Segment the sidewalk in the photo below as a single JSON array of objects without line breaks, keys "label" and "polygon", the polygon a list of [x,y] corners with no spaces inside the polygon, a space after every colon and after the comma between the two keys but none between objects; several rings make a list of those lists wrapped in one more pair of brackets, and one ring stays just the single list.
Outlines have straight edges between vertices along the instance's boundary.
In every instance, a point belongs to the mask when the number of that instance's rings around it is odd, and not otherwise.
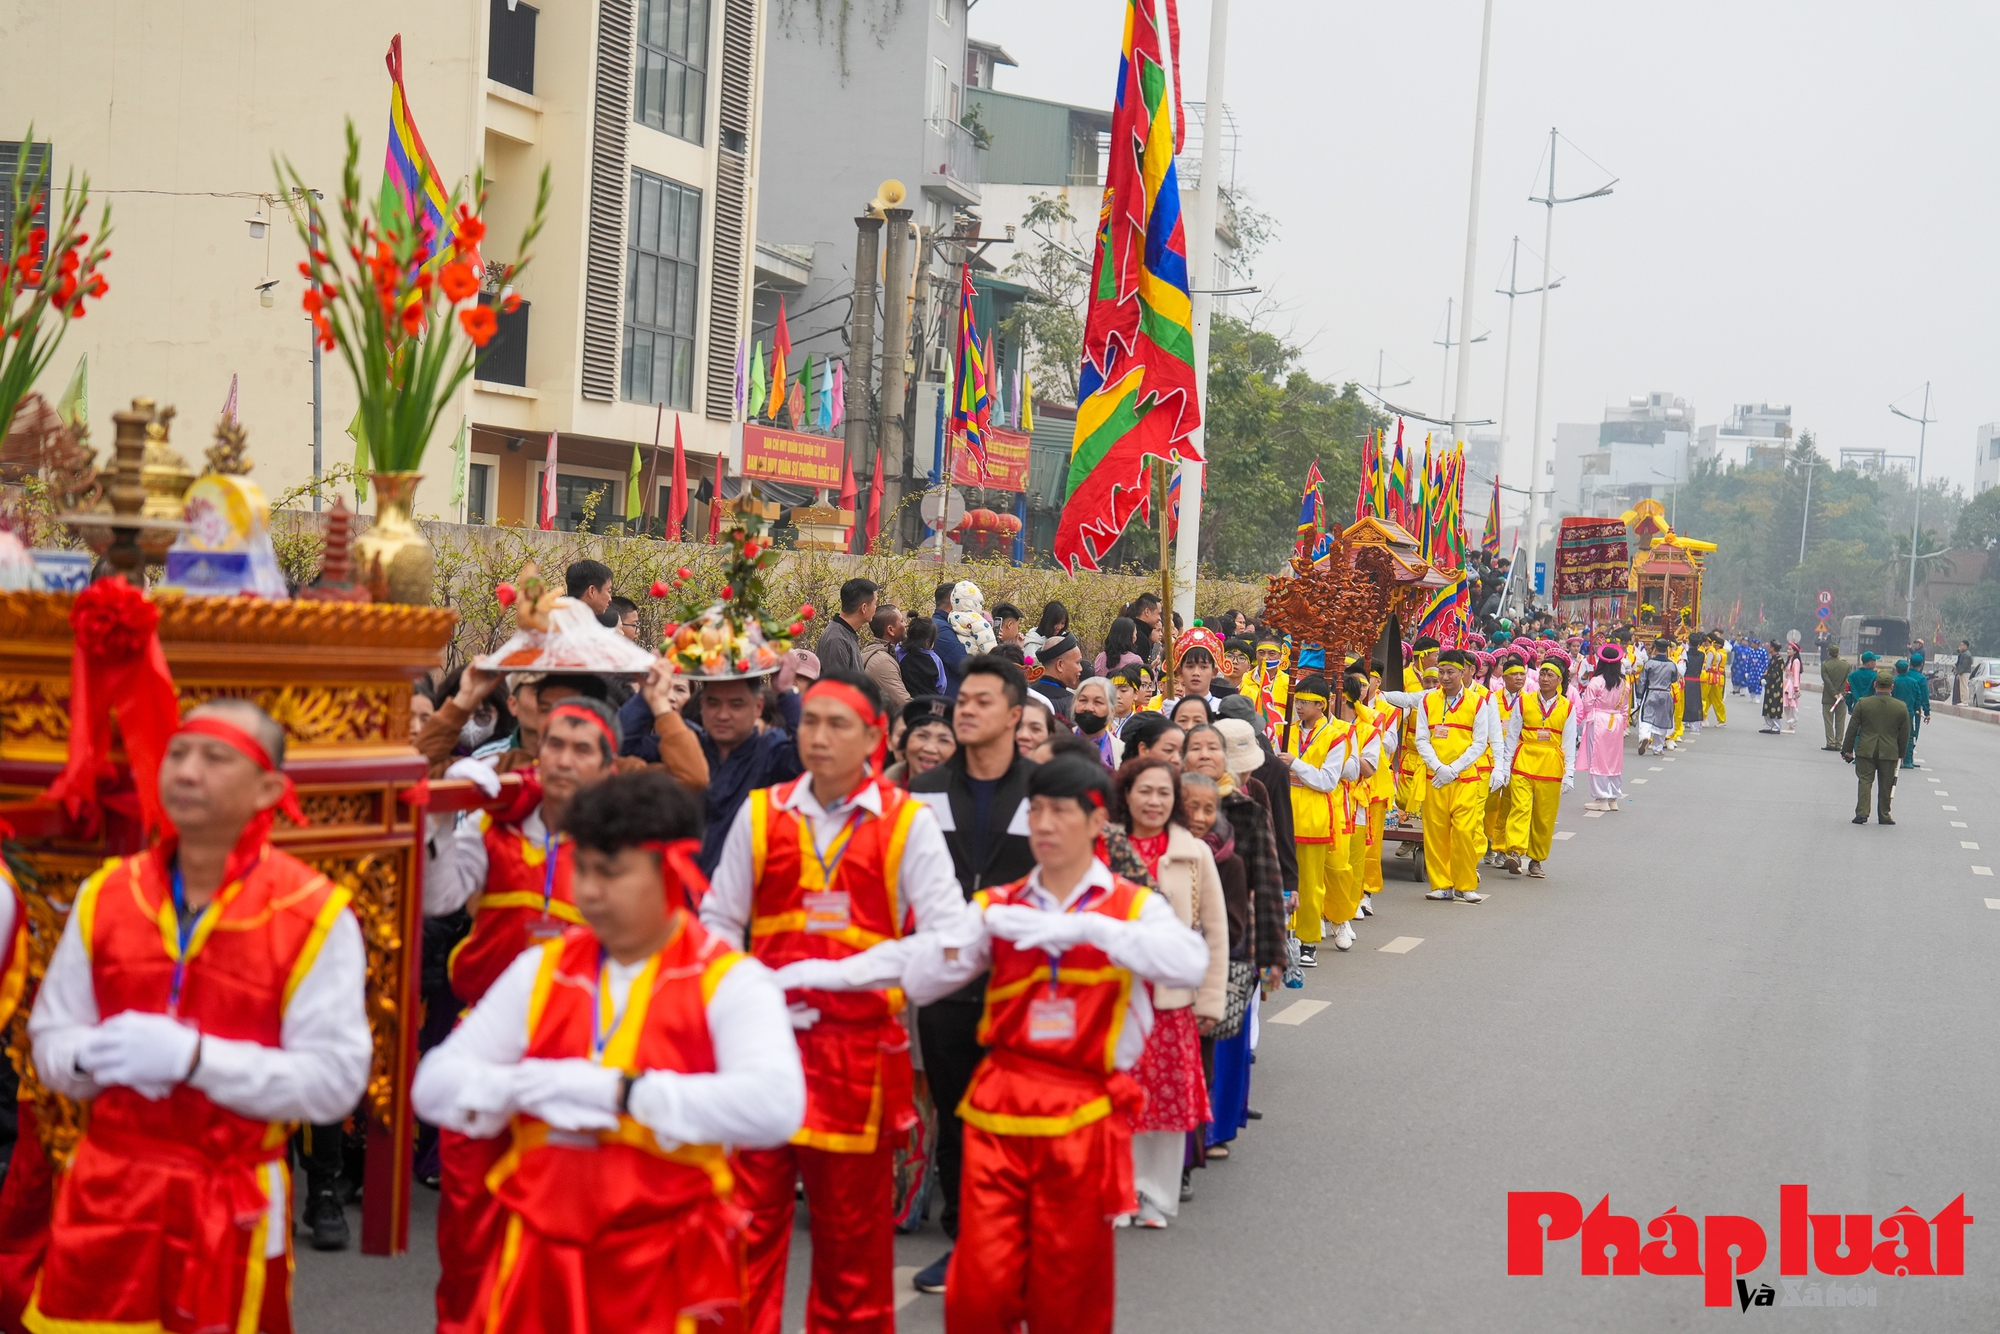
[{"label": "sidewalk", "polygon": [[[2000,711],[1987,710],[1965,705],[1955,705],[1941,701],[1932,701],[1932,713],[1952,716],[1990,725],[2000,726]],[[1821,694],[1821,684],[1814,681],[1801,681],[1801,690]]]}]

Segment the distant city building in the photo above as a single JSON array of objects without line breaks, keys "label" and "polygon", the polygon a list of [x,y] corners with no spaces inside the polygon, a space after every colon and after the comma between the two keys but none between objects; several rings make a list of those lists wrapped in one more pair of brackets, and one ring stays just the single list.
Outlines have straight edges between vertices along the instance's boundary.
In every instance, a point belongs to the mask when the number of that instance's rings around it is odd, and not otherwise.
[{"label": "distant city building", "polygon": [[1701,427],[1697,433],[1693,459],[1696,464],[1713,462],[1720,468],[1741,468],[1782,467],[1794,440],[1790,405],[1738,404],[1722,424]]},{"label": "distant city building", "polygon": [[2000,423],[1989,423],[1979,427],[1977,432],[1975,459],[1975,495],[2000,484]]},{"label": "distant city building", "polygon": [[1685,399],[1664,391],[1635,396],[1607,407],[1601,424],[1560,423],[1557,428],[1554,468],[1555,512],[1560,516],[1617,516],[1641,499],[1653,497],[1665,503],[1688,474],[1689,449],[1694,427],[1694,410]]}]

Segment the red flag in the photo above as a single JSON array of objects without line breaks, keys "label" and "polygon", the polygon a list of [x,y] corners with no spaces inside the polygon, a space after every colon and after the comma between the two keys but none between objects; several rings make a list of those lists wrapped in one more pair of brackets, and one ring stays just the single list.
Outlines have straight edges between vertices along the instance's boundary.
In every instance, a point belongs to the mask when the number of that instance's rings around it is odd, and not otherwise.
[{"label": "red flag", "polygon": [[879,446],[870,488],[865,531],[865,553],[872,553],[879,536],[881,506],[884,494],[884,478],[882,452]]},{"label": "red flag", "polygon": [[773,340],[773,357],[769,400],[766,415],[773,420],[777,420],[780,409],[785,405],[789,378],[787,359],[791,349],[784,297],[781,296],[779,313]]},{"label": "red flag", "polygon": [[555,530],[557,522],[558,432],[551,431],[548,438],[543,476],[543,493],[541,499],[540,528],[544,530]]},{"label": "red flag", "polygon": [[[844,454],[842,478],[836,508],[840,511],[852,513],[856,510],[857,488],[853,471],[851,455]],[[853,530],[850,529],[848,551],[853,552]]]},{"label": "red flag", "polygon": [[677,413],[671,488],[666,519],[666,532],[670,540],[681,541],[687,509],[687,481],[686,458],[682,436],[680,419]]},{"label": "red flag", "polygon": [[722,493],[726,455],[719,452],[716,457],[714,482],[709,511],[708,541],[712,544],[719,542],[723,498]]}]

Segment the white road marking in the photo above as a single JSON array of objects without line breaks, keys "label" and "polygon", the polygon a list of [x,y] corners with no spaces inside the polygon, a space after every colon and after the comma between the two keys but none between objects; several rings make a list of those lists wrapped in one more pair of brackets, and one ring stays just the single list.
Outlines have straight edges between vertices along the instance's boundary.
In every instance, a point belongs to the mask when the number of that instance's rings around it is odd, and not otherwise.
[{"label": "white road marking", "polygon": [[1941,798],[1950,796],[1949,792],[1934,789],[1933,794]]},{"label": "white road marking", "polygon": [[1567,840],[1574,837],[1574,831],[1558,831],[1552,834],[1553,839],[1558,841]]},{"label": "white road marking", "polygon": [[1649,782],[1650,779],[1636,778],[1632,781],[1636,784],[1644,784]]},{"label": "white road marking", "polygon": [[1649,766],[1649,772],[1663,772],[1663,766]]},{"label": "white road marking", "polygon": [[2000,899],[1988,898],[1983,901],[1989,909],[2000,910]]},{"label": "white road marking", "polygon": [[910,1284],[918,1269],[914,1266],[897,1266],[893,1272],[893,1283],[898,1292],[893,1308],[899,1311],[922,1295]]},{"label": "white road marking", "polygon": [[1962,849],[1979,850],[1980,846],[1979,843],[1971,841],[1961,841],[1960,845]]},{"label": "white road marking", "polygon": [[1946,804],[1939,809],[1946,811],[1957,811],[1959,808],[1955,805]]},{"label": "white road marking", "polygon": [[1278,1014],[1265,1021],[1273,1024],[1300,1025],[1321,1011],[1330,1007],[1330,1002],[1302,999],[1294,1003]]},{"label": "white road marking", "polygon": [[1984,876],[1991,877],[1994,873],[1991,867],[1974,865],[1971,868],[1972,873],[1979,876]]},{"label": "white road marking", "polygon": [[1601,811],[1586,811],[1583,813],[1585,818],[1601,818],[1605,812]]},{"label": "white road marking", "polygon": [[1379,948],[1378,952],[1390,952],[1402,954],[1407,953],[1422,943],[1424,938],[1401,936]]},{"label": "white road marking", "polygon": [[1951,827],[1964,828],[1968,828],[1967,822],[1959,821],[1950,821]]}]

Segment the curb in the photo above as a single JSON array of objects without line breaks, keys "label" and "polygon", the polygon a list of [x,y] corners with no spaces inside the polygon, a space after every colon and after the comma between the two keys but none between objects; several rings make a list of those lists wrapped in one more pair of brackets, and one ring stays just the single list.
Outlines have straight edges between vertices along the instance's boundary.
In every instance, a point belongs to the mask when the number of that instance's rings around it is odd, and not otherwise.
[{"label": "curb", "polygon": [[[1934,700],[1931,713],[1947,715],[1991,726],[2000,726],[2000,711],[1985,710],[1963,705],[1955,705]],[[1813,693],[1822,693],[1821,683],[1801,681],[1801,690]]]}]

